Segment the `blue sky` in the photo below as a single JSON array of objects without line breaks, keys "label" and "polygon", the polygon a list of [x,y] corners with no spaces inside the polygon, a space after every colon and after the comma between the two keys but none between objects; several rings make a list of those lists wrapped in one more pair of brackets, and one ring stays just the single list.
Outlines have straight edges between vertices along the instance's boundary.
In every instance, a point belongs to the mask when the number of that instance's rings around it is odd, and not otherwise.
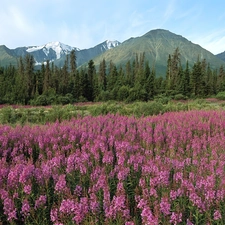
[{"label": "blue sky", "polygon": [[82,49],[92,47],[106,40],[117,40],[122,42],[131,37],[141,36],[153,29],[161,28],[183,36],[194,43],[198,44],[215,54],[225,51],[225,0],[126,0],[112,0],[114,1],[100,0],[93,1],[85,0],[1,0],[0,5],[0,45],[3,44],[10,48],[15,48],[21,46],[41,45],[53,41],[60,41],[65,44]]}]

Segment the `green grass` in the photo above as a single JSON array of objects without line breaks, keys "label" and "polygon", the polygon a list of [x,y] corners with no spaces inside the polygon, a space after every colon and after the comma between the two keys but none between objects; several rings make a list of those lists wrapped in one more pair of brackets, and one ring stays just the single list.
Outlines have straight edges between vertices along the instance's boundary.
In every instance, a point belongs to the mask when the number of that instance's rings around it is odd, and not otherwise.
[{"label": "green grass", "polygon": [[178,111],[201,110],[225,110],[225,103],[218,101],[209,101],[202,99],[195,99],[197,100],[175,101],[169,101],[163,104],[163,102],[158,100],[147,102],[140,102],[128,103],[111,101],[102,103],[82,104],[75,105],[69,104],[64,106],[60,105],[44,107],[40,107],[6,106],[0,108],[0,124],[22,125],[29,124],[42,124],[51,123],[57,121],[61,122],[65,120],[69,120],[73,117],[83,117],[89,115],[96,116],[101,115],[112,114],[116,114],[139,117],[144,116],[148,116],[162,114],[166,112]]}]

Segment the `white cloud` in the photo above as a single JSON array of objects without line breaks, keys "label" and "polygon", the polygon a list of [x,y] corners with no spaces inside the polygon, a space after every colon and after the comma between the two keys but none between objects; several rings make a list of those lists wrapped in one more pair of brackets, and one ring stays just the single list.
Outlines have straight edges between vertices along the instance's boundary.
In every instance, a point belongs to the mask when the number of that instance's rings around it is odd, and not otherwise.
[{"label": "white cloud", "polygon": [[195,43],[199,44],[204,48],[208,50],[214,54],[217,54],[223,52],[225,49],[225,29],[218,29],[220,30],[216,30],[209,32],[211,33],[207,32],[203,33],[200,37],[196,37],[196,36],[191,39],[193,39]]},{"label": "white cloud", "polygon": [[[180,34],[193,42],[198,44],[214,53],[218,53],[225,50],[225,44],[224,40],[225,32],[216,27],[224,19],[225,15],[223,11],[217,15],[212,14],[207,21],[208,16],[205,11],[206,4],[197,2],[193,0],[187,2],[183,2],[175,0],[163,1],[154,0],[150,1],[145,0],[135,1],[123,0],[125,1],[115,0],[112,4],[103,0],[97,0],[96,2],[88,1],[58,0],[24,0],[20,1],[16,0],[1,0],[0,21],[5,21],[0,23],[0,44],[4,44],[10,48],[28,45],[41,45],[51,41],[59,41],[72,46],[80,48],[90,48],[108,39],[116,39],[122,42],[131,37],[141,36],[152,29],[162,28],[167,29],[177,34]],[[215,22],[217,17],[217,23]]]},{"label": "white cloud", "polygon": [[169,1],[169,2],[167,6],[163,16],[164,16],[164,19],[165,21],[169,19],[173,14],[176,8],[176,0],[173,0]]}]

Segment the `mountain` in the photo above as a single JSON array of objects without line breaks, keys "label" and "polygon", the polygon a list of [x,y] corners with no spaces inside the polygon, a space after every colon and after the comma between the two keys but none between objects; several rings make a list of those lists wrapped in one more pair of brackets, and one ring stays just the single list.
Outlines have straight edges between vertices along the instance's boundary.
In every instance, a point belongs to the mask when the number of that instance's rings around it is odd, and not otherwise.
[{"label": "mountain", "polygon": [[14,52],[8,48],[4,45],[0,45],[0,66],[11,65],[9,64],[13,65],[17,65],[17,58]]},{"label": "mountain", "polygon": [[207,62],[209,62],[212,68],[218,68],[225,63],[210,52],[206,50],[199,45],[193,43],[180,35],[175,34],[167,30],[159,29],[155,29],[157,30],[152,30],[140,37],[132,38],[125,41],[117,47],[98,56],[94,60],[95,64],[97,67],[104,58],[106,62],[110,62],[111,60],[117,65],[125,66],[126,63],[129,59],[132,63],[136,56],[136,52],[139,56],[139,54],[145,52],[145,59],[149,61],[151,67],[155,67],[157,75],[165,76],[167,66],[167,62],[169,54],[173,54],[176,48],[178,47],[181,54],[181,61],[183,66],[185,66],[187,59],[191,67],[197,60],[199,56],[200,60],[206,59]]},{"label": "mountain", "polygon": [[220,59],[224,61],[225,61],[225,51],[216,55],[219,59]]},{"label": "mountain", "polygon": [[[82,50],[76,51],[76,55],[77,59],[76,62],[78,67],[80,66],[99,55],[100,55],[108,50],[109,50],[118,46],[121,44],[119,41],[112,41],[106,40],[105,42],[101,43],[94,47],[88,49],[84,49]],[[66,57],[67,56],[63,56],[63,57],[55,62],[58,66],[62,66],[64,64]]]},{"label": "mountain", "polygon": [[24,57],[27,53],[33,55],[36,65],[40,65],[44,62],[48,60],[52,62],[53,60],[55,65],[60,67],[64,64],[66,57],[72,50],[76,50],[77,61],[77,65],[79,66],[100,54],[104,53],[106,51],[119,45],[121,43],[117,41],[110,41],[108,40],[92,48],[81,50],[78,48],[69,46],[64,44],[60,42],[51,42],[44,45],[39,46],[19,47],[15,49],[10,49],[5,46],[4,45],[0,46],[0,66],[5,66],[11,64],[17,66],[17,60],[20,56]]},{"label": "mountain", "polygon": [[78,49],[77,48],[66,45],[60,42],[51,42],[41,46],[36,46],[17,48],[14,51],[18,57],[26,55],[28,53],[32,55],[33,55],[36,65],[40,65],[44,62],[48,60],[50,61],[54,61],[61,58],[66,55],[70,53],[73,49],[77,51]]},{"label": "mountain", "polygon": [[168,56],[173,54],[176,48],[178,47],[180,52],[182,65],[185,66],[187,59],[191,67],[196,62],[198,58],[201,60],[205,59],[211,66],[211,68],[218,68],[222,65],[225,65],[224,58],[225,52],[216,56],[199,45],[193,43],[180,35],[175,34],[167,30],[160,29],[152,30],[142,36],[128,39],[122,43],[115,41],[106,40],[106,41],[88,49],[81,49],[69,46],[59,42],[51,42],[41,46],[19,47],[15,49],[10,49],[3,45],[0,48],[0,66],[10,65],[8,64],[17,65],[17,57],[24,56],[29,53],[34,56],[36,65],[40,65],[47,60],[54,61],[55,66],[62,67],[67,56],[73,49],[76,50],[77,66],[86,65],[89,60],[94,59],[95,64],[97,68],[103,59],[108,63],[111,61],[118,66],[123,66],[123,68],[129,59],[132,63],[136,56],[136,55],[145,52],[145,59],[149,61],[150,67],[155,67],[157,75],[165,76],[167,65]]}]

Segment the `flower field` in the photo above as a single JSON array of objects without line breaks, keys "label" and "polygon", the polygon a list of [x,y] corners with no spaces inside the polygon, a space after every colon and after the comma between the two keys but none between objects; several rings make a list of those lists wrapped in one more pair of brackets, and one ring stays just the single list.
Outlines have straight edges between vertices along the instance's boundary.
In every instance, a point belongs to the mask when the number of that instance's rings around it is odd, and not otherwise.
[{"label": "flower field", "polygon": [[12,127],[7,125],[0,125],[0,224],[40,224],[45,225],[52,224],[56,225],[89,224],[126,225],[183,224],[187,225],[196,224],[221,225],[225,224],[225,111],[201,111],[171,112],[160,115],[140,118],[108,114],[108,115],[94,117],[90,116],[79,117],[66,121],[43,125],[29,125]]}]

